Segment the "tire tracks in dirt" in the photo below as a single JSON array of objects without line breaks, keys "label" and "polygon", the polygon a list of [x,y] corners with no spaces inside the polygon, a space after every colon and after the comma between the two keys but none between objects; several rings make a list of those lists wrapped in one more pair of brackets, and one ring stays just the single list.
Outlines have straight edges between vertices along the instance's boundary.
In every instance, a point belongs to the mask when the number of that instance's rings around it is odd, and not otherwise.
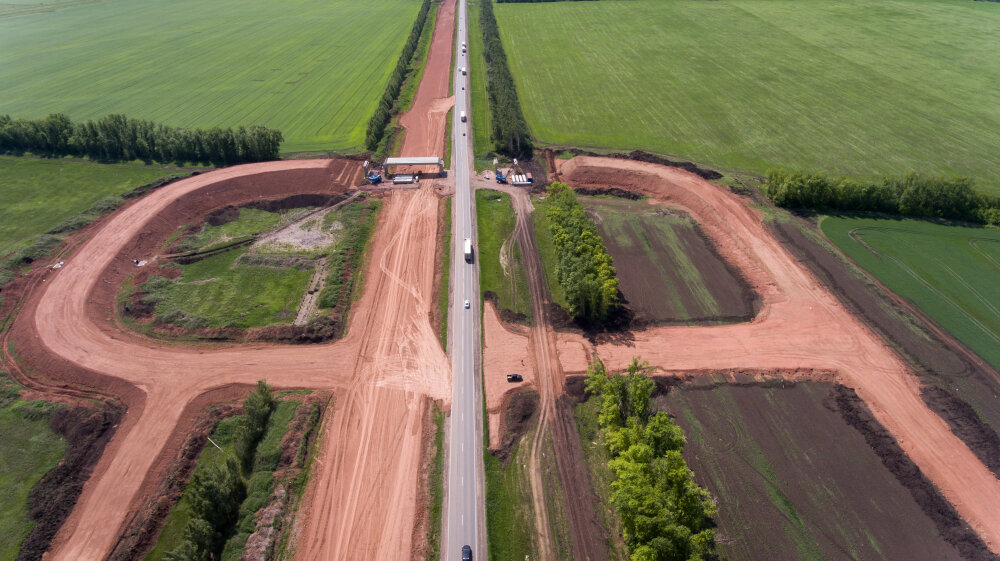
[{"label": "tire tracks in dirt", "polygon": [[530,215],[534,210],[527,191],[512,187],[496,186],[509,195],[517,218],[512,237],[516,238],[522,257],[531,299],[534,319],[530,332],[531,347],[534,351],[540,402],[538,421],[530,446],[528,471],[530,488],[532,492],[535,529],[539,539],[540,561],[554,559],[544,484],[542,477],[543,447],[547,436],[551,436],[559,479],[566,503],[564,510],[569,519],[574,559],[596,561],[608,559],[608,537],[603,524],[598,518],[599,506],[590,484],[589,475],[576,432],[575,421],[569,408],[560,398],[565,394],[565,379],[558,360],[554,334],[549,320],[545,281],[535,240]]},{"label": "tire tracks in dirt", "polygon": [[158,466],[172,460],[172,444],[183,439],[192,409],[207,405],[200,396],[223,389],[227,399],[236,398],[258,379],[266,379],[277,388],[314,388],[332,390],[337,397],[336,413],[322,437],[321,451],[299,535],[299,559],[352,559],[362,550],[366,558],[393,559],[409,551],[416,500],[415,484],[420,454],[420,421],[427,396],[446,401],[450,376],[446,358],[427,319],[433,278],[434,233],[437,225],[437,197],[431,188],[390,194],[372,242],[368,282],[352,313],[362,322],[338,342],[310,347],[269,345],[187,347],[168,345],[116,330],[110,315],[119,284],[128,275],[129,254],[158,246],[184,220],[177,208],[203,214],[204,206],[232,204],[235,194],[247,198],[286,196],[293,178],[313,181],[290,189],[329,191],[326,160],[260,163],[223,169],[178,182],[136,201],[98,226],[58,271],[47,271],[32,290],[9,335],[30,378],[51,379],[54,386],[91,387],[126,400],[128,414],[85,487],[76,507],[54,542],[47,559],[102,559],[113,545],[128,514],[158,482]]},{"label": "tire tracks in dirt", "polygon": [[561,173],[570,184],[591,187],[618,187],[640,192],[688,211],[698,221],[725,258],[740,269],[763,298],[763,308],[751,323],[705,327],[658,327],[635,333],[628,346],[607,342],[592,344],[576,334],[559,333],[560,361],[564,369],[583,372],[591,355],[598,354],[611,370],[623,370],[636,354],[666,372],[719,371],[758,368],[788,371],[805,369],[834,370],[838,382],[855,390],[906,453],[995,554],[1000,551],[1000,481],[922,400],[920,381],[870,329],[852,314],[768,232],[761,215],[729,191],[686,172],[652,164],[603,158],[579,157],[560,163]]}]

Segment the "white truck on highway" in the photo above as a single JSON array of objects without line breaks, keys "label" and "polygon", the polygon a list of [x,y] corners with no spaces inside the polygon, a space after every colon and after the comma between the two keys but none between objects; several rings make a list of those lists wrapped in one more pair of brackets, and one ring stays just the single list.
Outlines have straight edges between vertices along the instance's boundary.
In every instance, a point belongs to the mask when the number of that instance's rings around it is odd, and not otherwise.
[{"label": "white truck on highway", "polygon": [[470,238],[465,238],[464,243],[464,255],[466,262],[471,263],[473,262],[473,252],[472,243]]}]

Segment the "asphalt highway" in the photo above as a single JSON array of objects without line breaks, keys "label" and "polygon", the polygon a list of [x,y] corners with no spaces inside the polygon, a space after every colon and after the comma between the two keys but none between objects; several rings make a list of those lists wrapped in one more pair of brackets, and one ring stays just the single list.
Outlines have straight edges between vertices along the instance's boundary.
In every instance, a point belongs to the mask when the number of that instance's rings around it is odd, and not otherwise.
[{"label": "asphalt highway", "polygon": [[[477,247],[474,200],[470,184],[473,163],[470,155],[471,121],[463,122],[460,117],[462,111],[471,119],[468,92],[468,76],[462,74],[461,68],[468,68],[468,57],[461,47],[467,40],[466,0],[458,0],[457,12],[456,56],[454,81],[455,106],[453,120],[453,149],[454,163],[452,167],[456,188],[453,203],[453,273],[451,333],[453,380],[452,404],[449,421],[447,488],[447,518],[442,559],[460,560],[462,545],[470,545],[476,559],[486,559],[483,464],[481,360],[480,333],[480,295],[478,272],[478,251],[474,252],[473,263],[468,263],[464,256],[464,240],[469,237]],[[469,310],[464,307],[465,300],[471,304]]]}]

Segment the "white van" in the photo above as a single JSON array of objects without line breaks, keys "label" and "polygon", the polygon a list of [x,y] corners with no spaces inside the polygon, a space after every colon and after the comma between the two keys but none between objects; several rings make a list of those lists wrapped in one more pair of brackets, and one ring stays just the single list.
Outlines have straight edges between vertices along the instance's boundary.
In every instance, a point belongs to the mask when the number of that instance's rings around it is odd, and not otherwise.
[{"label": "white van", "polygon": [[465,67],[461,67],[460,70],[462,75],[466,75],[467,73],[467,71]]},{"label": "white van", "polygon": [[465,111],[461,111],[460,114],[460,119],[462,122],[466,122],[467,120],[466,113]]}]

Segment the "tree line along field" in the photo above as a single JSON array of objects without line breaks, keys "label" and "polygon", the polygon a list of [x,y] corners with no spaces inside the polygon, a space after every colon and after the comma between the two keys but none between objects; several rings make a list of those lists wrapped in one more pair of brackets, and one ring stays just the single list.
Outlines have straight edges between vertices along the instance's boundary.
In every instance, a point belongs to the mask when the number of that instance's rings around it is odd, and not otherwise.
[{"label": "tree line along field", "polygon": [[373,0],[365,2],[305,0],[282,2],[220,0],[208,3],[189,0],[165,3],[134,0],[113,0],[18,17],[0,18],[0,112],[30,119],[61,111],[77,121],[116,113],[182,127],[229,127],[259,124],[282,130],[284,137],[283,152],[327,149],[350,150],[362,146],[366,127],[420,6],[420,0]]},{"label": "tree line along field", "polygon": [[819,222],[823,233],[849,257],[894,292],[913,303],[937,323],[995,367],[1000,369],[1000,291],[997,287],[1000,276],[1000,231],[995,229],[952,226],[915,220],[896,220],[826,216]]},{"label": "tree line along field", "polygon": [[801,168],[862,177],[917,171],[971,176],[981,190],[1000,195],[1000,168],[995,165],[1000,143],[1000,91],[994,86],[1000,78],[1000,4],[959,0],[892,0],[880,3],[764,0],[701,2],[603,0],[599,2],[568,2],[496,5],[495,10],[531,133],[544,143],[614,149],[642,149],[679,156],[727,169],[761,173],[772,167]]},{"label": "tree line along field", "polygon": [[166,176],[187,174],[179,169],[135,164],[101,164],[92,162],[61,159],[43,159],[0,156],[0,258],[29,244],[34,238],[87,209],[101,199],[118,195]]}]

